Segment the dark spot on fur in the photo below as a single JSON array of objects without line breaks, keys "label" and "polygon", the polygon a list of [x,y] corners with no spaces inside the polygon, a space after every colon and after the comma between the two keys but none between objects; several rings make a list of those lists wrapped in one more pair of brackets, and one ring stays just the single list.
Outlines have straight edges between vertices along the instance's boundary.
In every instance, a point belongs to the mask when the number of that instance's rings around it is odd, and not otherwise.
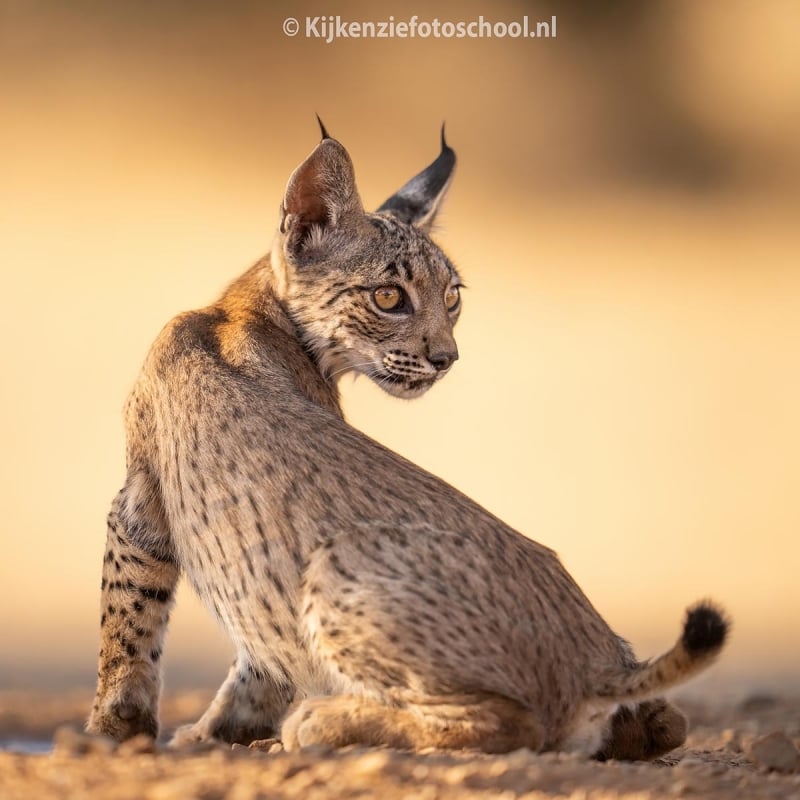
[{"label": "dark spot on fur", "polygon": [[141,595],[145,598],[155,600],[160,603],[164,603],[168,602],[171,596],[171,591],[167,589],[143,587],[139,589]]}]

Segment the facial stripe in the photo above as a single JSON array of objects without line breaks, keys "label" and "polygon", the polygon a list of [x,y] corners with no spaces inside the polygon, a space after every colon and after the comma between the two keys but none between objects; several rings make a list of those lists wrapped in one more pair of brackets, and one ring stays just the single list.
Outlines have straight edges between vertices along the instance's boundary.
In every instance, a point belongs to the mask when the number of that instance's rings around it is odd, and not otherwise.
[{"label": "facial stripe", "polygon": [[325,302],[322,307],[327,308],[334,304],[341,296],[348,294],[369,291],[369,287],[361,285],[356,285],[354,286],[346,287],[338,291]]},{"label": "facial stripe", "polygon": [[400,273],[394,261],[390,261],[384,268],[382,274],[392,277],[399,278]]}]

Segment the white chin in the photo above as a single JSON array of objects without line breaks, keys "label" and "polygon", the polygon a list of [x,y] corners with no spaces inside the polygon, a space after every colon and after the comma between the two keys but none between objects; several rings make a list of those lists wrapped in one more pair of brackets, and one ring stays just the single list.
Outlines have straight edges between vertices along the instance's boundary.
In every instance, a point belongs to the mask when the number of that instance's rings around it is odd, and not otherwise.
[{"label": "white chin", "polygon": [[404,399],[413,399],[419,397],[428,391],[441,375],[435,375],[425,378],[417,378],[397,376],[383,371],[378,367],[366,366],[354,367],[354,371],[369,378],[389,395]]},{"label": "white chin", "polygon": [[435,384],[435,379],[423,380],[414,380],[398,382],[389,382],[378,377],[372,378],[384,391],[393,396],[404,399],[413,399],[419,397],[428,391]]}]

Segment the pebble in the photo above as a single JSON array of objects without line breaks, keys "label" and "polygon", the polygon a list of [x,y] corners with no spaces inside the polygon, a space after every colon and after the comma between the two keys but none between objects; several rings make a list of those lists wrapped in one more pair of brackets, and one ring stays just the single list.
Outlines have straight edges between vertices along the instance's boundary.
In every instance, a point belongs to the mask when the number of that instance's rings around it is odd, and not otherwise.
[{"label": "pebble", "polygon": [[705,766],[706,762],[696,757],[686,757],[676,764],[674,769],[679,770],[690,770],[700,768]]},{"label": "pebble", "polygon": [[231,753],[237,757],[254,758],[262,756],[267,751],[263,750],[259,750],[239,743],[233,743],[231,746]]},{"label": "pebble", "polygon": [[146,734],[139,734],[123,742],[117,747],[116,752],[118,756],[123,757],[142,754],[153,754],[159,751],[154,739]]},{"label": "pebble", "polygon": [[776,731],[753,741],[750,750],[750,756],[756,764],[769,770],[785,773],[790,773],[800,770],[800,752],[790,738],[783,731]]},{"label": "pebble", "polygon": [[93,754],[106,755],[113,753],[117,748],[117,742],[107,737],[88,734],[72,725],[63,725],[56,729],[53,737],[54,755],[81,756]]},{"label": "pebble", "polygon": [[723,730],[721,738],[723,746],[726,751],[737,753],[742,753],[744,749],[742,742],[742,735],[740,731],[731,728]]},{"label": "pebble", "polygon": [[381,773],[388,765],[390,758],[389,754],[383,750],[370,752],[358,759],[355,765],[354,772],[359,775],[367,775]]},{"label": "pebble", "polygon": [[248,746],[250,749],[257,750],[268,753],[276,753],[284,751],[284,747],[280,740],[273,738],[266,738],[268,739],[253,740]]}]

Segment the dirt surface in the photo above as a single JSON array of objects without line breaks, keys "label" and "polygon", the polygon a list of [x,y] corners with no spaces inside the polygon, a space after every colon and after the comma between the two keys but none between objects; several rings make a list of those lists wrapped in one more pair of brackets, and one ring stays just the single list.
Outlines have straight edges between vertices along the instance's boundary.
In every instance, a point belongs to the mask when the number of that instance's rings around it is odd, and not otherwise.
[{"label": "dirt surface", "polygon": [[[239,746],[174,752],[141,738],[118,747],[107,740],[85,737],[77,728],[89,703],[86,693],[45,696],[40,693],[0,692],[0,740],[43,740],[56,734],[53,753],[42,756],[0,751],[0,799],[9,800],[64,798],[100,798],[162,800],[197,798],[207,800],[269,800],[273,798],[379,798],[388,800],[493,798],[654,799],[671,797],[800,800],[800,698],[752,697],[738,704],[679,702],[693,722],[687,746],[654,763],[595,762],[562,754],[536,754],[523,750],[503,756],[437,752],[414,754],[385,750],[350,749],[338,752],[310,751],[288,754],[269,742],[260,749]],[[208,693],[198,692],[166,697],[163,709],[165,730],[196,716],[208,699]]]}]

